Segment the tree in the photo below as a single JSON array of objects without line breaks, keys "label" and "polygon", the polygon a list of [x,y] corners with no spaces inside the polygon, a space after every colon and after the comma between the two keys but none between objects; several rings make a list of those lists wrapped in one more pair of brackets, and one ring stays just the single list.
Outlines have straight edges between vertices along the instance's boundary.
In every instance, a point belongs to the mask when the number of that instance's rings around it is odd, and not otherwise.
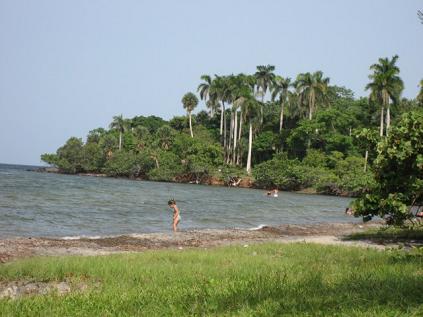
[{"label": "tree", "polygon": [[166,121],[159,117],[153,115],[148,117],[142,116],[137,116],[133,117],[130,121],[131,125],[132,128],[136,128],[137,126],[141,126],[146,127],[149,131],[150,133],[154,133],[158,130],[157,129],[168,123]]},{"label": "tree", "polygon": [[407,219],[411,218],[410,206],[423,204],[423,113],[416,111],[405,113],[402,117],[398,125],[392,128],[388,136],[380,141],[377,148],[378,154],[373,168],[377,184],[367,193],[363,195],[354,202],[355,215],[360,216],[371,217],[377,215],[381,217],[388,216],[388,223],[395,224],[401,224]]},{"label": "tree", "polygon": [[193,139],[192,122],[192,112],[198,104],[198,99],[193,93],[189,92],[183,96],[182,101],[184,109],[186,109],[187,112],[189,116],[189,123],[191,136]]},{"label": "tree", "polygon": [[171,146],[174,140],[176,134],[174,129],[167,125],[163,126],[157,130],[156,135],[156,140],[161,148],[165,150],[168,150]]},{"label": "tree", "polygon": [[150,130],[143,126],[139,125],[134,128],[133,127],[133,132],[136,138],[137,145],[138,149],[142,149],[146,147],[150,141],[151,135]]},{"label": "tree", "polygon": [[419,10],[418,10],[417,14],[419,19],[420,19],[420,20],[423,25],[423,12]]},{"label": "tree", "polygon": [[242,111],[244,116],[244,120],[247,122],[249,127],[248,150],[246,170],[249,175],[251,174],[251,163],[252,153],[253,131],[254,124],[257,128],[261,120],[262,111],[261,110],[262,105],[256,100],[251,96],[244,96],[245,100],[242,105]]},{"label": "tree", "polygon": [[257,66],[257,70],[255,74],[257,94],[261,96],[261,101],[264,102],[264,97],[268,89],[272,84],[275,77],[275,75],[273,72],[275,69],[275,67],[271,65],[266,65],[268,66],[259,65],[261,66]]},{"label": "tree", "polygon": [[112,123],[110,124],[110,128],[112,129],[116,129],[119,133],[119,150],[121,150],[122,146],[122,134],[128,129],[129,125],[129,123],[127,119],[124,119],[122,115],[118,116],[114,116],[113,119]]},{"label": "tree", "polygon": [[282,132],[283,125],[284,113],[285,104],[287,103],[288,99],[288,94],[289,88],[291,85],[291,80],[290,78],[286,78],[286,79],[280,76],[276,76],[271,86],[272,96],[271,96],[273,101],[278,98],[281,106],[280,116],[279,131],[280,132]]},{"label": "tree", "polygon": [[106,134],[106,130],[102,128],[99,128],[89,131],[87,138],[87,143],[99,143],[99,142],[104,135]]},{"label": "tree", "polygon": [[312,74],[308,72],[299,74],[296,79],[295,86],[300,97],[299,103],[305,102],[306,100],[309,108],[308,112],[309,116],[309,120],[312,120],[313,114],[316,110],[316,99],[324,97],[327,91],[329,82],[329,78],[323,77],[323,73],[321,71],[317,71]]},{"label": "tree", "polygon": [[400,96],[404,86],[400,77],[398,76],[400,71],[396,64],[399,55],[395,55],[391,59],[385,58],[379,58],[378,62],[370,66],[370,70],[374,72],[368,76],[371,82],[366,85],[366,90],[371,90],[370,98],[381,105],[380,128],[380,136],[384,136],[384,110],[386,107],[386,135],[390,127],[391,118],[390,113],[390,99],[395,105],[399,100]]},{"label": "tree", "polygon": [[363,128],[355,133],[354,135],[355,137],[355,141],[361,149],[365,151],[364,158],[364,172],[368,171],[367,170],[368,160],[369,156],[369,152],[371,149],[375,149],[377,144],[377,131],[372,130],[368,128]]},{"label": "tree", "polygon": [[422,79],[419,84],[420,88],[419,94],[418,94],[416,99],[417,99],[418,104],[423,107],[423,79]]},{"label": "tree", "polygon": [[210,89],[212,84],[212,80],[210,76],[208,75],[202,75],[201,78],[204,82],[200,83],[197,89],[197,91],[200,95],[200,99],[205,101],[206,103],[206,107],[210,109],[210,117],[214,117],[213,116],[218,104],[215,94],[210,94]]},{"label": "tree", "polygon": [[83,144],[81,139],[75,137],[71,137],[65,144],[57,150],[56,154],[43,154],[41,157],[42,160],[47,163],[55,166],[59,168],[62,172],[67,173],[74,174],[83,171]]},{"label": "tree", "polygon": [[212,82],[209,91],[209,95],[213,97],[210,98],[215,101],[216,103],[218,99],[221,103],[221,112],[220,129],[220,133],[222,140],[221,139],[223,145],[226,139],[224,135],[226,135],[226,131],[225,108],[225,102],[227,102],[229,97],[229,93],[228,80],[226,76],[219,76],[215,75],[215,77]]}]

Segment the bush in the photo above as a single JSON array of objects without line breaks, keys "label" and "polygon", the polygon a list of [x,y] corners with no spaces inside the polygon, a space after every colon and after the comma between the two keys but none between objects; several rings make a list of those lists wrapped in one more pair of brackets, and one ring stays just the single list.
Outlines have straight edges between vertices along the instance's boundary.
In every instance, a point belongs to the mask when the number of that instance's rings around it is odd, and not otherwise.
[{"label": "bush", "polygon": [[300,189],[302,184],[301,177],[301,170],[298,169],[299,161],[297,160],[289,160],[286,154],[278,154],[272,159],[256,166],[253,172],[255,180],[255,185],[259,187],[268,188],[276,187],[283,190],[296,190]]},{"label": "bush", "polygon": [[378,155],[375,161],[374,169],[376,184],[371,188],[370,193],[364,194],[354,202],[354,207],[357,215],[368,217],[375,215],[383,217],[387,215],[391,224],[401,224],[412,216],[409,211],[409,205],[423,205],[423,114],[418,112],[410,112],[403,115],[401,120],[397,126],[392,128],[389,132],[389,136],[381,141],[378,145]]},{"label": "bush", "polygon": [[171,152],[166,151],[162,151],[158,153],[156,158],[157,164],[154,169],[150,170],[147,175],[150,180],[161,181],[174,181],[176,176],[182,173],[183,169],[181,162],[178,156]]},{"label": "bush", "polygon": [[136,154],[132,152],[119,151],[119,152],[114,153],[111,159],[107,161],[104,168],[104,172],[109,176],[117,176],[134,177],[138,177],[146,175],[154,166],[154,161],[145,153]]}]

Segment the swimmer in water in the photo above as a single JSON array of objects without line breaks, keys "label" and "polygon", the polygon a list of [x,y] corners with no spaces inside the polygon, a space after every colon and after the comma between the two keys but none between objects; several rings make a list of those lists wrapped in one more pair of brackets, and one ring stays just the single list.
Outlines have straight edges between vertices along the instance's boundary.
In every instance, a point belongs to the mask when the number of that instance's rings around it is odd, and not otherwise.
[{"label": "swimmer in water", "polygon": [[173,199],[172,199],[168,201],[168,205],[172,210],[173,208],[173,231],[176,232],[177,232],[177,227],[181,219],[180,212],[179,214],[179,209],[176,204],[176,201]]},{"label": "swimmer in water", "polygon": [[278,189],[274,189],[272,190],[267,192],[266,195],[269,196],[278,197]]}]

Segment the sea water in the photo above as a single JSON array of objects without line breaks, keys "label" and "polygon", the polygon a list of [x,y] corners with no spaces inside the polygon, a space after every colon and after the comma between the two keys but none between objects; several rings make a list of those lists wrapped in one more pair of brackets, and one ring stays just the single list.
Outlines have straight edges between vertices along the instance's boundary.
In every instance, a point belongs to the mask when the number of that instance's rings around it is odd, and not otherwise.
[{"label": "sea water", "polygon": [[55,174],[30,171],[31,167],[0,164],[0,237],[32,236],[55,237],[103,236],[126,234],[160,232],[171,232],[172,211],[167,205],[167,201],[172,198],[176,200],[183,220],[180,224],[180,229],[206,229],[243,228],[250,229],[265,225],[292,224],[304,224],[358,221],[345,215],[344,211],[351,199],[331,196],[300,194],[280,191],[278,197],[268,197],[265,191],[261,190],[143,181],[123,179]]}]

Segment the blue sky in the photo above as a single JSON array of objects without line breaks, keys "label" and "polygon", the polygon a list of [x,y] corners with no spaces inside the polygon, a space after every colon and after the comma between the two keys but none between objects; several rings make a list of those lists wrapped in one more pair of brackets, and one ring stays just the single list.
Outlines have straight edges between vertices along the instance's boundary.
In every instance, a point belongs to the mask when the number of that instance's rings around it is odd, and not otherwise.
[{"label": "blue sky", "polygon": [[71,136],[85,137],[89,130],[99,127],[107,127],[114,115],[123,114],[126,118],[138,115],[156,115],[167,118],[184,113],[180,100],[184,93],[195,90],[202,74],[254,73],[256,65],[271,64],[276,66],[276,72],[284,76],[294,77],[300,72],[322,70],[332,83],[352,89],[358,97],[366,94],[364,87],[368,80],[369,66],[380,57],[399,55],[399,64],[405,85],[404,97],[416,97],[419,79],[423,78],[423,25],[419,23],[416,11],[423,8],[423,2],[410,0],[334,1],[325,0],[293,1],[219,1],[184,0],[176,1],[90,1],[0,0],[0,163],[39,164],[41,153],[53,152]]}]

